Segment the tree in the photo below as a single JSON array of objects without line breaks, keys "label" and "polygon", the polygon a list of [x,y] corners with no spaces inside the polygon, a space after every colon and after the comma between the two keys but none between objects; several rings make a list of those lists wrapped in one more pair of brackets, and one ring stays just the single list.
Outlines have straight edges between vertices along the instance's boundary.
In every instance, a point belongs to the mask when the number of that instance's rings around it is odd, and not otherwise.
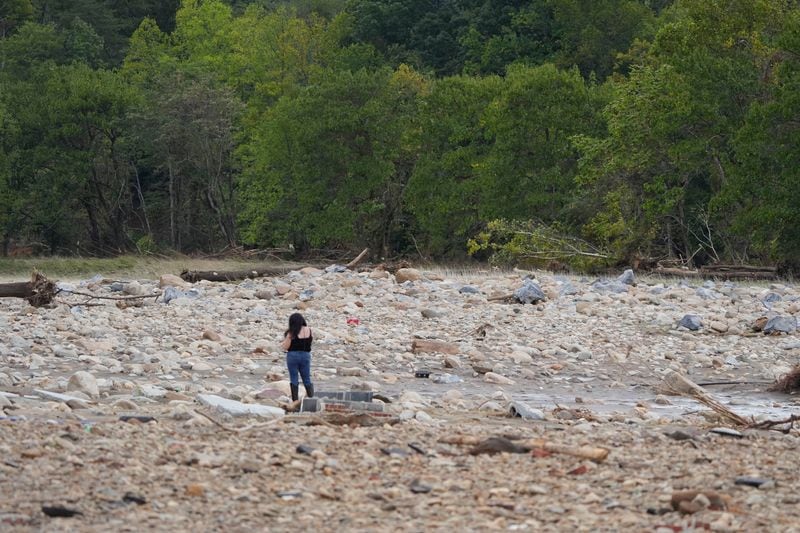
[{"label": "tree", "polygon": [[800,221],[797,207],[800,203],[800,181],[797,170],[800,166],[800,57],[800,13],[796,9],[785,18],[784,29],[778,34],[776,46],[762,75],[767,87],[766,96],[753,103],[748,110],[744,125],[737,133],[733,142],[736,163],[712,205],[717,221],[739,238],[731,248],[744,260],[751,254],[766,260],[780,262],[796,269],[800,264],[800,239],[796,230]]},{"label": "tree", "polygon": [[157,226],[164,229],[158,237],[176,250],[210,248],[222,243],[229,246],[236,245],[236,200],[232,154],[237,121],[243,105],[225,88],[219,88],[208,78],[195,79],[180,71],[155,84],[146,94],[148,102],[143,112],[135,114],[136,130],[135,147],[139,156],[138,165],[150,169],[150,179],[143,186],[142,197],[148,199],[150,217],[157,222]]},{"label": "tree", "polygon": [[18,125],[17,156],[11,169],[11,187],[20,202],[19,218],[14,227],[20,228],[22,219],[27,229],[44,237],[52,250],[65,246],[73,246],[82,239],[80,228],[85,227],[90,240],[88,248],[95,252],[119,251],[127,246],[126,221],[130,207],[129,188],[129,172],[118,149],[125,116],[137,97],[114,72],[95,71],[82,63],[63,66],[45,65],[32,71],[30,82],[16,84],[10,87],[9,100],[15,110],[15,120]]},{"label": "tree", "polygon": [[296,95],[282,97],[267,116],[244,153],[247,161],[242,183],[244,203],[242,217],[245,238],[250,242],[269,243],[293,242],[298,248],[327,245],[360,246],[367,245],[386,254],[391,251],[403,210],[403,193],[416,161],[419,129],[416,125],[417,96],[426,91],[427,81],[406,66],[394,71],[330,71]]},{"label": "tree", "polygon": [[0,39],[4,39],[11,31],[19,26],[26,21],[31,19],[34,14],[34,10],[30,0],[0,0]]},{"label": "tree", "polygon": [[496,76],[481,78],[465,76],[456,76],[434,81],[429,94],[422,97],[419,123],[422,130],[420,157],[406,191],[405,202],[409,211],[413,214],[419,231],[419,240],[427,251],[435,255],[462,255],[467,238],[473,235],[481,226],[483,205],[492,200],[485,193],[486,186],[481,179],[481,169],[491,148],[491,137],[486,130],[485,115],[490,103],[499,96],[503,88],[503,80]]},{"label": "tree", "polygon": [[605,242],[624,259],[636,254],[706,260],[722,251],[709,249],[708,202],[720,191],[734,166],[732,141],[744,120],[746,109],[761,93],[761,73],[769,55],[763,39],[774,32],[777,21],[781,20],[781,7],[775,2],[741,0],[725,3],[685,0],[676,3],[670,10],[670,21],[660,29],[643,65],[635,67],[629,78],[618,85],[616,96],[606,110],[609,136],[601,139],[580,139],[578,143],[583,152],[582,181],[587,187],[587,197],[604,199],[596,207],[597,214],[586,227],[588,234]]},{"label": "tree", "polygon": [[590,89],[577,71],[562,71],[548,64],[536,68],[520,67],[510,69],[502,93],[487,109],[485,119],[487,131],[493,140],[493,145],[479,172],[486,186],[482,203],[482,215],[485,220],[500,218],[538,219],[547,222],[559,219],[571,196],[578,155],[570,140],[572,136],[600,131],[598,118],[599,106]]}]

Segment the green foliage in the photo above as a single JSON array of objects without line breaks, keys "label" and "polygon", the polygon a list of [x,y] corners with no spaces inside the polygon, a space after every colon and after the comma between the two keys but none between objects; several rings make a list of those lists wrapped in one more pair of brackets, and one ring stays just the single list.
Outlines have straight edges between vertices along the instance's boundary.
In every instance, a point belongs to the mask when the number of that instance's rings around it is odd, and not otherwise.
[{"label": "green foliage", "polygon": [[104,253],[171,248],[188,251],[236,245],[315,247],[370,247],[380,256],[414,252],[434,257],[463,257],[465,241],[484,230],[470,245],[477,258],[494,252],[496,260],[557,261],[584,268],[648,257],[698,261],[754,259],[800,265],[797,174],[800,6],[783,0],[543,0],[535,2],[461,0],[433,3],[416,0],[8,0],[0,3],[0,228],[3,240],[41,243],[51,251]]},{"label": "green foliage", "polygon": [[772,55],[767,72],[770,96],[754,103],[749,109],[743,126],[738,132],[733,142],[736,160],[740,163],[734,168],[721,193],[712,204],[717,219],[728,225],[733,234],[739,238],[738,251],[743,254],[747,253],[747,243],[752,245],[751,254],[794,266],[800,266],[800,236],[796,230],[800,222],[800,183],[797,170],[800,166],[800,129],[797,124],[800,113],[800,59],[795,52],[800,48],[800,13],[794,12],[785,24],[785,28],[778,36],[778,51]]},{"label": "green foliage", "polygon": [[610,266],[613,262],[613,258],[603,251],[598,249],[586,242],[572,236],[556,224],[546,225],[538,221],[497,219],[489,222],[484,230],[468,241],[467,250],[470,255],[489,255],[490,262],[501,265],[557,269],[567,267],[580,271],[588,271]]},{"label": "green foliage", "polygon": [[375,72],[365,70],[329,72],[318,81],[293,96],[284,96],[273,108],[247,148],[251,160],[243,176],[243,219],[246,239],[261,242],[293,242],[296,247],[344,244],[367,244],[378,250],[388,250],[401,208],[403,191],[413,168],[417,150],[416,108],[418,95],[426,91],[426,81],[409,68],[402,67],[393,72],[385,68]]}]

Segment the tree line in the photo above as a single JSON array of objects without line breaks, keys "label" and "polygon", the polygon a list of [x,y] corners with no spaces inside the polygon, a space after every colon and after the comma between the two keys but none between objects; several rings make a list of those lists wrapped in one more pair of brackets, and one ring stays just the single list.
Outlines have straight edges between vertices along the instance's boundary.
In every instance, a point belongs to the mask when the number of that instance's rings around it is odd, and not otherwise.
[{"label": "tree line", "polygon": [[5,254],[17,243],[35,244],[45,254],[220,250],[226,246],[291,247],[298,251],[371,248],[378,256],[419,255],[430,259],[488,258],[513,261],[568,263],[581,268],[645,261],[774,263],[794,267],[800,264],[800,179],[800,6],[793,0],[387,0],[221,1],[8,0],[0,3],[0,226]]}]

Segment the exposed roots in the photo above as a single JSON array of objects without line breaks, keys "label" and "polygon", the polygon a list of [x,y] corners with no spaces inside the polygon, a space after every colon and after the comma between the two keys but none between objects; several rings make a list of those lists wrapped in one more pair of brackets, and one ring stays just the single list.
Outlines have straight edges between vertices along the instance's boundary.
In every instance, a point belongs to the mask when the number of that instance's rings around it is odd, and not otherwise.
[{"label": "exposed roots", "polygon": [[781,377],[773,384],[769,387],[768,391],[783,392],[789,394],[800,390],[800,365],[797,365],[790,371]]},{"label": "exposed roots", "polygon": [[27,301],[34,307],[41,307],[50,304],[53,300],[57,292],[55,283],[49,280],[42,274],[35,270],[32,273],[30,285],[31,290],[31,294],[27,297]]}]

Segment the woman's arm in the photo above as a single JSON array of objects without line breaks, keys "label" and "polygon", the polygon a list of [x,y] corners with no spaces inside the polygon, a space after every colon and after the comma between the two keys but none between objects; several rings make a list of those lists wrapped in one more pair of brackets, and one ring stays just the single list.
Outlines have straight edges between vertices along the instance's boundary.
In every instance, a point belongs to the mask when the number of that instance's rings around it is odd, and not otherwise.
[{"label": "woman's arm", "polygon": [[287,333],[281,343],[281,345],[284,351],[288,351],[291,345],[291,337],[289,333]]}]

